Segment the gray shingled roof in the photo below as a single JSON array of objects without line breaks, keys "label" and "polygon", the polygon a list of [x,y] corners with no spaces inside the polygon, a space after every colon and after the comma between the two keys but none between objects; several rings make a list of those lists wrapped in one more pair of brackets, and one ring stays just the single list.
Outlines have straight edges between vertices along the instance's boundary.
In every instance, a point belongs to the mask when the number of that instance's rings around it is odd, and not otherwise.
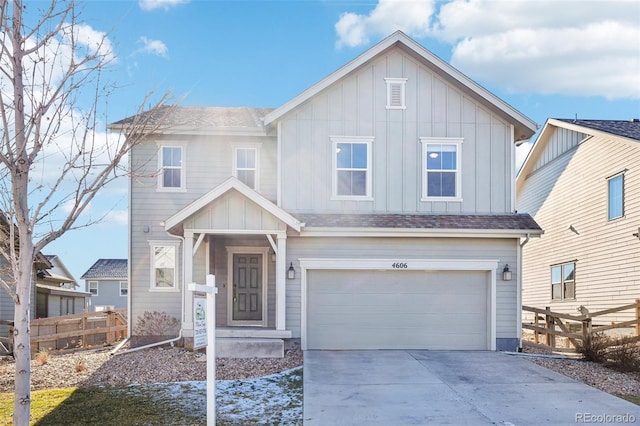
[{"label": "gray shingled roof", "polygon": [[541,231],[540,227],[529,214],[486,215],[428,214],[415,214],[411,215],[405,214],[296,214],[298,219],[305,223],[305,228],[398,228],[421,229],[456,229],[479,230],[506,230]]},{"label": "gray shingled roof", "polygon": [[640,120],[635,119],[629,120],[592,120],[558,119],[560,121],[581,126],[615,135],[637,140],[640,140]]},{"label": "gray shingled roof", "polygon": [[[164,106],[156,110],[154,116],[158,118],[163,117],[169,108],[173,109],[164,119],[163,126],[185,126],[197,128],[241,128],[250,129],[263,128],[262,118],[267,114],[274,108],[227,107],[195,107],[173,106]],[[135,121],[136,115],[113,123],[114,126],[126,125]],[[153,117],[149,124],[155,124]],[[144,112],[137,117],[139,117],[150,112]]]},{"label": "gray shingled roof", "polygon": [[82,275],[81,279],[97,279],[104,278],[127,279],[128,275],[128,259],[99,259]]}]

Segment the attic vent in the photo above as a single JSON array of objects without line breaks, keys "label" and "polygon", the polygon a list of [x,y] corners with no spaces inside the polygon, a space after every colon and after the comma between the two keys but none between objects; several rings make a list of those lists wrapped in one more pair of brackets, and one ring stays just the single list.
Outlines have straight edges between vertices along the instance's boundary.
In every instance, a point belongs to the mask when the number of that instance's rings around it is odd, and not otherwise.
[{"label": "attic vent", "polygon": [[384,78],[387,86],[387,102],[386,109],[406,109],[405,100],[405,86],[407,79],[405,78]]}]

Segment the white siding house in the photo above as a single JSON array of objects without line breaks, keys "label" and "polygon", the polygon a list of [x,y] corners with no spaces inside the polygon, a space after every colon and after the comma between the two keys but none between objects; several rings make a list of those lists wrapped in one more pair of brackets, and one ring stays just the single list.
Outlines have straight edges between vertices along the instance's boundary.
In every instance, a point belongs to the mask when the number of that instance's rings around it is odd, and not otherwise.
[{"label": "white siding house", "polygon": [[[549,119],[534,144],[530,153],[517,177],[517,210],[531,214],[545,231],[543,237],[532,241],[524,247],[523,304],[536,307],[550,307],[552,311],[575,314],[581,305],[593,312],[632,303],[640,297],[640,273],[637,265],[640,258],[640,168],[640,122],[636,120],[571,120]],[[598,318],[603,323],[633,319],[635,312],[632,310]]]},{"label": "white siding house", "polygon": [[[129,261],[131,325],[146,312],[160,311],[181,320],[180,336],[188,345],[193,336],[192,295],[185,289],[188,282],[204,283],[206,274],[215,275],[218,292],[216,307],[220,356],[249,356],[241,342],[252,337],[277,343],[257,356],[282,356],[282,339],[299,338],[303,349],[372,349],[395,348],[449,349],[515,349],[520,344],[520,242],[543,232],[529,215],[515,213],[515,143],[533,136],[537,124],[398,31],[285,104],[275,109],[176,107],[162,128],[133,149],[130,159],[138,177],[130,182]],[[132,117],[109,125],[112,130],[126,132]],[[505,268],[512,273],[513,280],[502,280]]]}]

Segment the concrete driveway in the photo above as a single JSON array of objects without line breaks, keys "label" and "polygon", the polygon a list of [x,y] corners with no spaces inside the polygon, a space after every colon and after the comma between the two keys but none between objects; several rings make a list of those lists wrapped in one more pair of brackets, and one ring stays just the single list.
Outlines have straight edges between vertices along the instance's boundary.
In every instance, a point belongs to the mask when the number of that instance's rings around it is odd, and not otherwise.
[{"label": "concrete driveway", "polygon": [[480,425],[486,424],[509,425],[567,425],[579,423],[640,423],[640,407],[536,365],[520,357],[499,352],[477,351],[304,351],[304,424],[309,425],[421,425],[431,424]]}]

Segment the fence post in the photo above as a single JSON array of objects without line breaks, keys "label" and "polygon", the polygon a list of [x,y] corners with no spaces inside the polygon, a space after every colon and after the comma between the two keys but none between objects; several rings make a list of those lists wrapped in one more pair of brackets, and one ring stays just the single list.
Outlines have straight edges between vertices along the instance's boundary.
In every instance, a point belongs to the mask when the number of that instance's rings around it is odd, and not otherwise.
[{"label": "fence post", "polygon": [[[534,314],[534,319],[535,317],[534,323],[535,327],[538,327],[539,325],[539,315],[536,311]],[[539,342],[539,333],[537,329],[535,330],[534,331],[534,341],[537,345]]]},{"label": "fence post", "polygon": [[555,323],[553,317],[551,316],[551,312],[550,307],[545,307],[546,314],[545,315],[545,323],[547,331],[546,336],[546,344],[554,349],[555,349],[555,334],[548,333],[550,330],[555,332]]},{"label": "fence post", "polygon": [[635,326],[636,336],[640,336],[640,299],[636,299],[635,316],[636,323]]}]

